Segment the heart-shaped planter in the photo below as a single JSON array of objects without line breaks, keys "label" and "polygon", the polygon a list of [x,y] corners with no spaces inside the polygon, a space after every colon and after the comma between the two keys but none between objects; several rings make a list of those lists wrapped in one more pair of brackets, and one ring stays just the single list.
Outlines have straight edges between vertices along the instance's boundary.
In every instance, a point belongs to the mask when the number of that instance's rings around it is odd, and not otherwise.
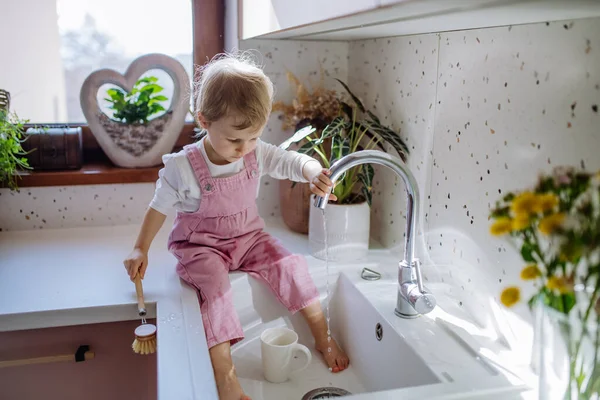
[{"label": "heart-shaped planter", "polygon": [[[124,76],[111,69],[97,70],[88,76],[81,87],[80,96],[81,107],[90,129],[104,152],[115,165],[130,168],[155,166],[161,163],[162,155],[171,152],[182,130],[189,107],[190,90],[189,77],[183,66],[174,58],[161,54],[148,54],[135,59],[129,66]],[[99,107],[97,97],[100,86],[107,84],[115,84],[129,93],[138,79],[146,72],[152,69],[160,69],[166,72],[173,80],[174,88],[170,106],[166,113],[159,117],[153,119],[145,125],[130,125],[112,120],[103,113]]]}]

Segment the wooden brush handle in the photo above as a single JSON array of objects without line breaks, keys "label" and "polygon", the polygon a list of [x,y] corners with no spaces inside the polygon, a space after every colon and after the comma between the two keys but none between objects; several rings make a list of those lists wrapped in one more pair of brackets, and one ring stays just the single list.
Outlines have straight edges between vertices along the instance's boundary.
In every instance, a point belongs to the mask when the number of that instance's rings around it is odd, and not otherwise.
[{"label": "wooden brush handle", "polygon": [[141,279],[139,273],[138,273],[134,279],[135,283],[137,299],[138,307],[138,312],[140,316],[145,316],[146,314],[146,310],[144,301],[143,290]]}]

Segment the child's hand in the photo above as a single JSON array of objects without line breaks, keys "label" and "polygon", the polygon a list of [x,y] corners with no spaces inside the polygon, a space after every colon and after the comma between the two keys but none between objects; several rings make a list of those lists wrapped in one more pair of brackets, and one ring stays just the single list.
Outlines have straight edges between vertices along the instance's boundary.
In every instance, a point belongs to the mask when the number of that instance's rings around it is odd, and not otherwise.
[{"label": "child's hand", "polygon": [[331,192],[333,185],[328,175],[330,175],[330,171],[327,169],[321,169],[323,170],[310,181],[310,189],[313,194],[323,197],[330,193],[329,199],[335,201],[337,200],[337,197]]},{"label": "child's hand", "polygon": [[128,256],[123,263],[131,280],[133,281],[137,274],[140,274],[141,279],[144,279],[145,274],[148,262],[148,257],[147,253],[136,247]]}]

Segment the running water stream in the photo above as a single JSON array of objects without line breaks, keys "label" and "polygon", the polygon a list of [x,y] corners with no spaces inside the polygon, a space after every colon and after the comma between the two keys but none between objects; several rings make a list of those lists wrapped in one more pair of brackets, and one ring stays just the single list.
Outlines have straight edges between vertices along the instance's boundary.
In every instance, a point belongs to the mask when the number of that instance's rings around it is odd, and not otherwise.
[{"label": "running water stream", "polygon": [[[331,338],[330,321],[329,306],[330,300],[329,277],[329,268],[328,245],[328,237],[327,224],[325,212],[325,209],[322,210],[324,238],[325,254],[326,280],[326,311],[327,333],[328,346],[327,350],[329,354],[332,350],[330,346]],[[333,368],[329,368],[330,372]]]}]

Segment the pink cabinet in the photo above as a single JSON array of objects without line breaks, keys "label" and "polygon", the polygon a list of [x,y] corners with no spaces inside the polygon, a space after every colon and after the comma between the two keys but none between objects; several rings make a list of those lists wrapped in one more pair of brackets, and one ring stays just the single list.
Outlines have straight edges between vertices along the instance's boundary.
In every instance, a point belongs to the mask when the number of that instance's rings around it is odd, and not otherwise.
[{"label": "pink cabinet", "polygon": [[41,357],[74,353],[80,345],[88,345],[95,354],[93,359],[77,363],[73,361],[38,364],[0,368],[0,400],[36,400],[40,399],[81,400],[151,400],[157,398],[157,381],[156,354],[143,356],[132,353],[131,344],[134,338],[134,328],[139,325],[139,321],[118,322],[9,332],[0,332],[0,361]]}]

